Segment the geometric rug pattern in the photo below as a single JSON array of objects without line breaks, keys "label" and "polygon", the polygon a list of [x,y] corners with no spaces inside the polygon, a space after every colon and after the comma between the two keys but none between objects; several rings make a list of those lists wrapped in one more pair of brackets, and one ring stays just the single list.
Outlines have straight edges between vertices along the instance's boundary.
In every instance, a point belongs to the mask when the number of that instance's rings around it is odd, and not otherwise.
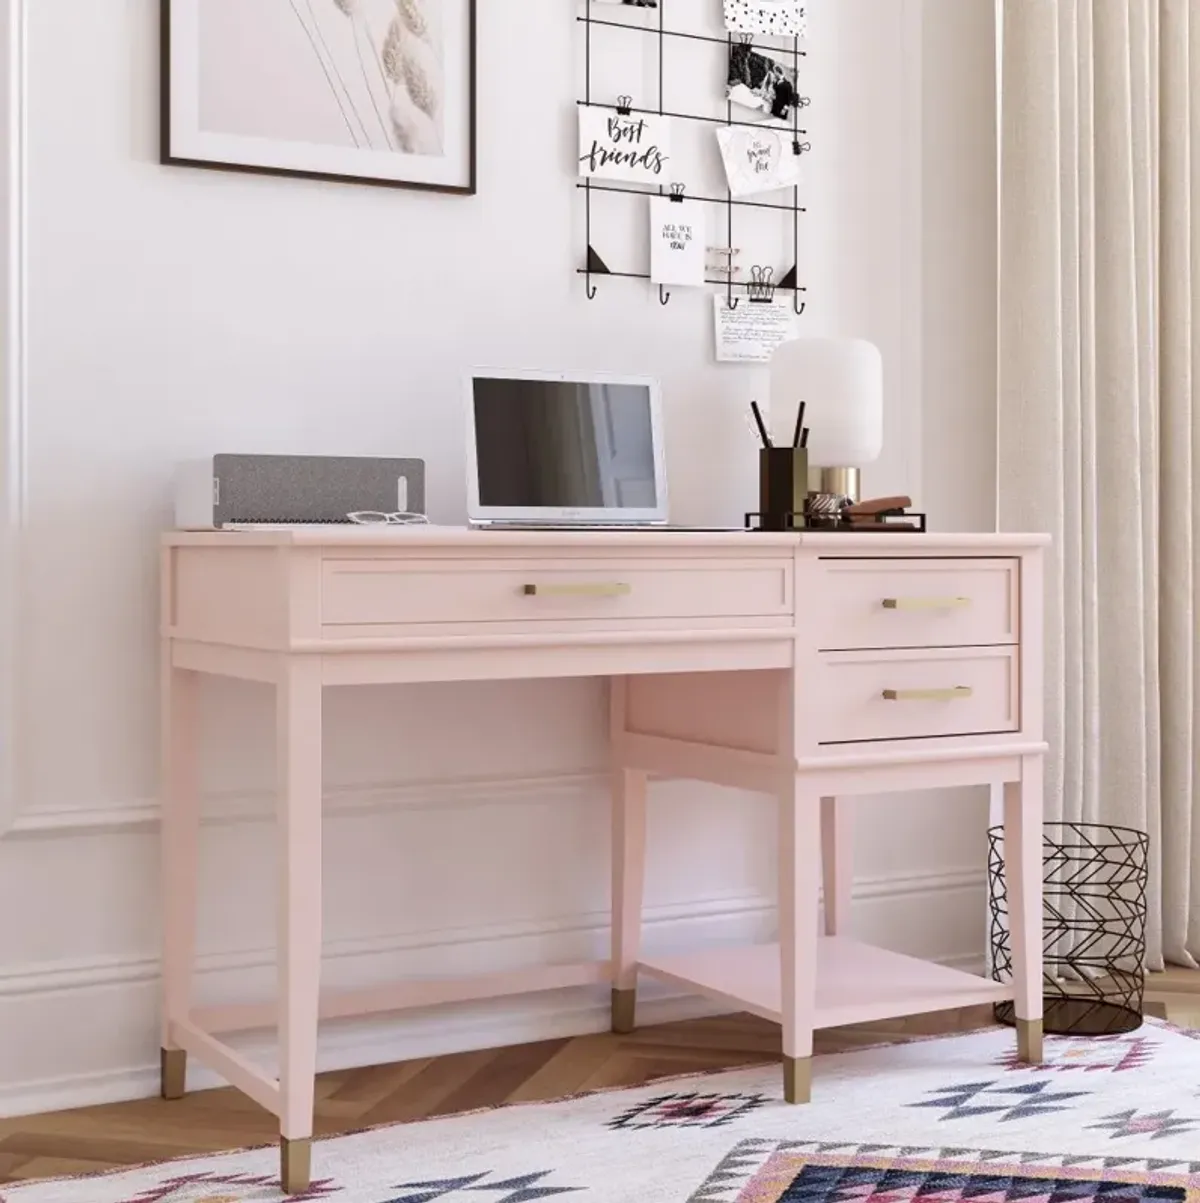
[{"label": "geometric rug pattern", "polygon": [[837,1152],[822,1151],[836,1146],[814,1142],[750,1140],[735,1146],[688,1203],[905,1203],[919,1200],[928,1203],[1141,1203],[1195,1200],[1200,1184],[1200,1162],[1177,1161],[1152,1168],[1151,1159],[1081,1158],[982,1151],[843,1145]]},{"label": "geometric rug pattern", "polygon": [[[1120,1071],[1138,1068],[1147,1064],[1153,1052],[1154,1044],[1142,1036],[1067,1037],[1055,1041],[1040,1069],[1044,1072],[1091,1072]],[[1023,1069],[1013,1048],[997,1062],[1006,1069]]]},{"label": "geometric rug pattern", "polygon": [[[294,1199],[350,1203],[899,1203],[1200,1203],[1200,1038],[1152,1019],[1134,1034],[1092,1041],[1048,1036],[1044,1066],[1022,1066],[1013,1058],[1014,1032],[1004,1028],[867,1048],[816,1059],[811,1105],[785,1104],[778,1065],[766,1065],[535,1104],[522,1104],[369,1130],[319,1141],[313,1149],[314,1186]],[[82,1177],[0,1186],[0,1203],[279,1203],[277,1149],[273,1146]]]}]

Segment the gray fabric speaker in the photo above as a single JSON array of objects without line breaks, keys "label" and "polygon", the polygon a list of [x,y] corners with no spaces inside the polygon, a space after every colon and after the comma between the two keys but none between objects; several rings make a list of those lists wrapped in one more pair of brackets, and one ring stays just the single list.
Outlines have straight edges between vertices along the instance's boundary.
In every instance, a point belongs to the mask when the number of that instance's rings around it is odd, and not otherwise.
[{"label": "gray fabric speaker", "polygon": [[425,513],[425,465],[423,459],[405,458],[217,454],[212,459],[213,492],[212,526],[236,523],[346,523],[348,512],[365,511]]}]

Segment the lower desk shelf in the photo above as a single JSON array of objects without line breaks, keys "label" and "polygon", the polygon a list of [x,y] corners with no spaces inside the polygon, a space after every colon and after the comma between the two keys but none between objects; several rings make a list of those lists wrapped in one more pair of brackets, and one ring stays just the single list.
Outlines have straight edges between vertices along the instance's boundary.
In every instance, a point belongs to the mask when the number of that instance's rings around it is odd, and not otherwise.
[{"label": "lower desk shelf", "polygon": [[[823,937],[818,941],[816,1029],[1008,1000],[1013,997],[1013,986],[871,946],[843,937]],[[639,971],[776,1022],[781,1018],[780,946],[774,944],[712,949],[639,961]]]}]

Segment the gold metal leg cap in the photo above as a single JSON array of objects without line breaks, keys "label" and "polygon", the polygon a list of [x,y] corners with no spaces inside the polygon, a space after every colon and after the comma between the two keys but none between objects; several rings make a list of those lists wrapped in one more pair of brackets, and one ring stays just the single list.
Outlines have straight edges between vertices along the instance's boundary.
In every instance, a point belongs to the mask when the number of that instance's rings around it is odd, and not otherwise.
[{"label": "gold metal leg cap", "polygon": [[280,1143],[280,1181],[283,1192],[287,1194],[295,1194],[309,1190],[311,1183],[311,1165],[312,1143],[311,1138],[291,1140],[281,1136]]},{"label": "gold metal leg cap", "polygon": [[622,1034],[628,1034],[633,1032],[635,1028],[636,996],[636,989],[613,989],[611,995],[611,1025],[613,1033]]},{"label": "gold metal leg cap", "polygon": [[185,1095],[187,1055],[186,1050],[161,1048],[160,1053],[160,1091],[162,1099],[173,1100],[181,1098]]},{"label": "gold metal leg cap", "polygon": [[1028,1020],[1017,1018],[1016,1025],[1019,1063],[1037,1065],[1043,1063],[1043,1020]]},{"label": "gold metal leg cap", "polygon": [[783,1061],[784,1091],[785,1101],[790,1104],[805,1104],[811,1102],[812,1082],[812,1058],[791,1058],[784,1056]]}]

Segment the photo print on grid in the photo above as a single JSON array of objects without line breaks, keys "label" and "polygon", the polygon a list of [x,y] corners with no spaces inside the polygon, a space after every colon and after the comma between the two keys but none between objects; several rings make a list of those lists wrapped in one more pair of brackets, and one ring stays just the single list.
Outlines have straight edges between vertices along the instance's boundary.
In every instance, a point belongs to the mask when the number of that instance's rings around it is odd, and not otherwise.
[{"label": "photo print on grid", "polygon": [[747,44],[740,43],[732,47],[730,53],[727,94],[732,103],[768,114],[773,118],[784,121],[789,120],[795,107],[803,107],[805,102],[797,93],[797,72],[781,61]]},{"label": "photo print on grid", "polygon": [[806,9],[800,0],[724,0],[724,7],[726,28],[732,32],[760,33],[772,36],[803,37],[807,35]]}]

